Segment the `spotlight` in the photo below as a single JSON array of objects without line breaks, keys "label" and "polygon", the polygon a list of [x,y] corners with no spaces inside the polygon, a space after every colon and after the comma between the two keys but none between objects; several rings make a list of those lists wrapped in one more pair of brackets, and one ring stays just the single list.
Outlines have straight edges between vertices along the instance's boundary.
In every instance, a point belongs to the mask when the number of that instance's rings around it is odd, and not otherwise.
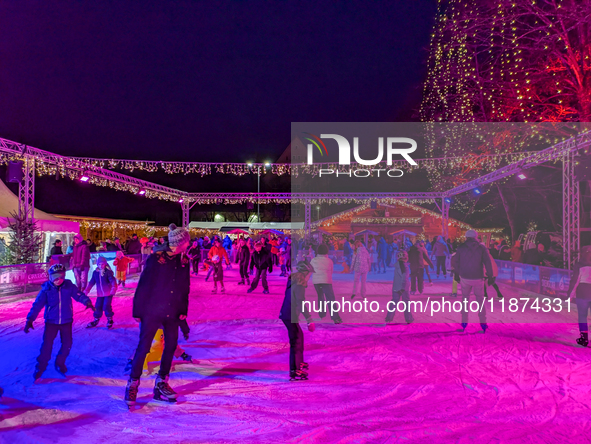
[{"label": "spotlight", "polygon": [[527,178],[527,177],[524,173],[520,173],[516,176],[521,180],[523,180]]},{"label": "spotlight", "polygon": [[82,174],[79,180],[82,182],[86,182],[89,181],[90,177],[86,172]]},{"label": "spotlight", "polygon": [[271,165],[270,162],[266,162],[264,163],[265,167],[269,167]]},{"label": "spotlight", "polygon": [[179,203],[183,203],[184,199],[182,198],[181,197],[178,201]]},{"label": "spotlight", "polygon": [[252,162],[248,162],[247,165],[248,167],[252,167],[253,165],[253,163]]},{"label": "spotlight", "polygon": [[483,192],[478,188],[476,188],[473,190],[474,194],[479,195]]},{"label": "spotlight", "polygon": [[445,203],[450,204],[452,203],[452,199],[448,197],[447,197],[444,199]]},{"label": "spotlight", "polygon": [[146,190],[145,189],[141,189],[138,191],[138,195],[144,195],[146,194]]}]

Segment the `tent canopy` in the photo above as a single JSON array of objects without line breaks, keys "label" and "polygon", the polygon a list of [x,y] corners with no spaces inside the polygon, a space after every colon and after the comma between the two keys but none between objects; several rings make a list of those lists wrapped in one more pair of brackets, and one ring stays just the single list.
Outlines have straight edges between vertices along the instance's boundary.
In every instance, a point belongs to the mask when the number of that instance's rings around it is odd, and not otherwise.
[{"label": "tent canopy", "polygon": [[[77,223],[60,219],[42,211],[35,209],[34,218],[37,224],[37,228],[41,232],[72,233],[79,233],[79,224]],[[6,185],[1,179],[0,182],[0,230],[4,230],[8,228],[12,214],[18,213],[19,199]]]},{"label": "tent canopy", "polygon": [[395,235],[399,235],[412,237],[413,236],[417,236],[417,233],[412,232],[408,230],[398,230],[388,234],[395,236]]},{"label": "tent canopy", "polygon": [[363,230],[353,234],[355,235],[353,236],[375,235],[377,235],[380,233],[367,229],[365,229]]}]

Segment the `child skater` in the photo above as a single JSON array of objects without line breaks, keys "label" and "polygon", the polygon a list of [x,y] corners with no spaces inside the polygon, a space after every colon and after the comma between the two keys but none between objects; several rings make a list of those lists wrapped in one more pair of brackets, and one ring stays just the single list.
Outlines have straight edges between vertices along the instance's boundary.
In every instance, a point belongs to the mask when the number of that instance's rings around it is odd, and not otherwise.
[{"label": "child skater", "polygon": [[117,290],[117,282],[113,273],[105,258],[100,255],[97,261],[97,266],[87,287],[84,293],[88,294],[96,283],[97,291],[97,297],[94,314],[94,320],[87,324],[86,328],[92,328],[97,326],[104,312],[107,318],[107,328],[110,329],[113,327],[113,319],[114,313],[112,307],[112,299]]},{"label": "child skater", "polygon": [[210,248],[208,255],[211,265],[213,269],[214,283],[214,288],[211,293],[217,293],[217,289],[218,283],[220,283],[221,289],[221,293],[225,293],[225,289],[223,279],[223,266],[222,266],[224,258],[228,264],[230,261],[227,254],[226,250],[222,246],[221,241],[217,237],[214,242],[214,246]]},{"label": "child skater", "polygon": [[281,268],[281,272],[280,277],[283,277],[288,275],[287,271],[286,262],[286,252],[285,248],[281,247],[279,250],[279,257],[278,255],[279,264]]},{"label": "child skater", "polygon": [[385,321],[387,324],[392,322],[395,314],[395,310],[396,306],[400,300],[405,301],[406,309],[404,314],[405,320],[408,324],[412,323],[414,319],[410,310],[409,298],[410,284],[410,274],[407,263],[408,263],[408,253],[402,250],[397,253],[398,262],[394,265],[394,274],[392,292],[392,300],[393,304],[389,304],[388,311]]},{"label": "child skater", "polygon": [[587,314],[591,305],[591,246],[584,246],[581,250],[580,258],[575,264],[573,270],[573,275],[571,279],[567,293],[567,298],[571,298],[573,291],[576,297],[574,301],[577,307],[580,336],[576,341],[580,346],[587,347],[589,342],[588,337],[588,331]]},{"label": "child skater", "polygon": [[247,242],[244,238],[240,238],[238,244],[238,252],[237,256],[239,261],[239,267],[241,280],[237,285],[250,285],[250,281],[248,271],[248,267],[250,260],[251,255],[249,246]]},{"label": "child skater", "polygon": [[43,284],[41,290],[37,296],[28,315],[24,330],[26,334],[33,328],[33,323],[44,307],[45,328],[43,336],[43,341],[33,377],[36,382],[44,372],[51,357],[54,339],[60,332],[61,347],[55,361],[55,369],[64,376],[67,372],[66,361],[72,346],[72,332],[73,314],[72,299],[94,310],[91,300],[83,293],[69,280],[65,279],[66,269],[62,264],[55,264],[48,270],[49,280]]},{"label": "child skater", "polygon": [[126,275],[129,263],[133,262],[135,260],[132,258],[126,257],[122,251],[116,251],[116,258],[113,263],[116,268],[117,279],[117,283],[125,287],[126,279]]},{"label": "child skater", "polygon": [[279,317],[285,325],[288,331],[290,347],[290,381],[308,380],[308,364],[303,360],[304,342],[303,332],[299,324],[299,313],[303,314],[308,324],[308,330],[312,333],[315,329],[315,325],[312,321],[311,314],[302,306],[305,299],[305,290],[309,279],[314,270],[312,266],[304,261],[299,261],[296,267],[297,272],[288,277],[287,285],[284,298]]}]

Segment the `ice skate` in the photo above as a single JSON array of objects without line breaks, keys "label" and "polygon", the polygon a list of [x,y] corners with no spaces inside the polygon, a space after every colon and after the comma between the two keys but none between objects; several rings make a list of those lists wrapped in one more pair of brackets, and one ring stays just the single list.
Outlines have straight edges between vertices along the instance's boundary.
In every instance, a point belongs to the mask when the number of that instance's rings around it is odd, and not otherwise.
[{"label": "ice skate", "polygon": [[187,354],[186,352],[182,352],[184,353],[179,357],[183,360],[188,362],[192,362],[192,356]]},{"label": "ice skate", "polygon": [[133,359],[128,359],[127,363],[124,369],[124,373],[129,373],[131,371],[132,367]]},{"label": "ice skate", "polygon": [[243,278],[239,283],[238,281],[238,285],[245,285],[245,281]]},{"label": "ice skate", "polygon": [[38,381],[36,380],[40,379],[44,372],[44,370],[40,369],[38,365],[36,365],[35,370],[33,375],[34,381]]},{"label": "ice skate", "polygon": [[86,328],[92,328],[96,327],[99,323],[100,320],[95,318],[95,319],[87,324]]},{"label": "ice skate", "polygon": [[67,372],[67,368],[65,364],[61,364],[55,363],[55,368],[58,373],[65,377]]},{"label": "ice skate", "polygon": [[308,380],[308,374],[305,372],[301,370],[296,370],[294,371],[290,371],[290,377],[289,381],[301,381]]},{"label": "ice skate", "polygon": [[249,294],[253,292],[252,288],[250,288],[247,290],[247,294],[248,292]]},{"label": "ice skate", "polygon": [[453,297],[457,297],[457,293],[451,293],[450,296]]},{"label": "ice skate", "polygon": [[457,330],[459,332],[465,332],[466,329],[468,324],[466,323],[461,323],[461,329]]},{"label": "ice skate", "polygon": [[215,288],[212,290],[213,295],[214,294],[218,293],[217,292],[217,287],[213,287]]},{"label": "ice skate", "polygon": [[106,325],[108,329],[112,329],[113,328],[113,324],[114,324],[113,318],[108,318],[107,323]]},{"label": "ice skate", "polygon": [[342,324],[343,322],[339,315],[337,314],[333,319],[334,324]]},{"label": "ice skate", "polygon": [[576,341],[578,344],[584,347],[587,347],[588,345],[588,332],[581,332],[580,334],[580,338],[577,338]]},{"label": "ice skate", "polygon": [[304,370],[304,371],[309,369],[309,364],[305,362],[302,362],[300,365],[300,370]]},{"label": "ice skate", "polygon": [[123,288],[125,288],[126,282],[124,281],[123,280],[121,284]]},{"label": "ice skate", "polygon": [[221,293],[225,293],[225,287],[222,286],[220,291]]},{"label": "ice skate", "polygon": [[351,300],[355,298],[355,294],[352,294],[351,296]]},{"label": "ice skate", "polygon": [[250,286],[251,284],[250,280],[247,276],[246,281],[246,285]]},{"label": "ice skate", "polygon": [[480,325],[482,329],[483,333],[486,333],[487,328],[488,330],[488,325],[485,323],[481,323]]},{"label": "ice skate", "polygon": [[139,388],[139,384],[140,380],[138,379],[131,379],[131,377],[128,381],[125,392],[125,401],[128,406],[132,406],[136,404],[137,397]]},{"label": "ice skate", "polygon": [[154,399],[160,401],[168,402],[172,403],[176,402],[177,393],[169,386],[168,382],[168,376],[164,379],[159,375],[157,375],[154,388]]},{"label": "ice skate", "polygon": [[263,294],[269,294],[269,290],[263,290]]}]

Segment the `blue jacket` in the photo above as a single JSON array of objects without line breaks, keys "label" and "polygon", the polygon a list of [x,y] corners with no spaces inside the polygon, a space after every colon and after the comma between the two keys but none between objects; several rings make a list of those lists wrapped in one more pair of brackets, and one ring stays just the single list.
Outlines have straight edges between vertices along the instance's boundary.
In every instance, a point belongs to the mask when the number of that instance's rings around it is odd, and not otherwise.
[{"label": "blue jacket", "polygon": [[97,287],[97,297],[101,297],[110,296],[114,295],[117,289],[117,282],[113,273],[113,271],[107,268],[106,268],[103,276],[100,271],[97,267],[94,271],[86,289],[87,294],[93,287],[95,284]]},{"label": "blue jacket", "polygon": [[26,319],[33,322],[37,317],[42,309],[45,307],[45,311],[44,316],[46,323],[55,324],[65,324],[73,322],[73,313],[72,298],[84,305],[86,305],[91,302],[89,298],[76,287],[71,281],[66,279],[62,285],[58,287],[48,281],[43,284],[42,288],[37,296]]},{"label": "blue jacket", "polygon": [[387,258],[387,252],[388,246],[384,238],[382,236],[379,241],[377,247],[377,252],[379,257],[383,259]]},{"label": "blue jacket", "polygon": [[227,250],[231,249],[232,247],[232,241],[227,234],[222,243],[223,248]]}]

